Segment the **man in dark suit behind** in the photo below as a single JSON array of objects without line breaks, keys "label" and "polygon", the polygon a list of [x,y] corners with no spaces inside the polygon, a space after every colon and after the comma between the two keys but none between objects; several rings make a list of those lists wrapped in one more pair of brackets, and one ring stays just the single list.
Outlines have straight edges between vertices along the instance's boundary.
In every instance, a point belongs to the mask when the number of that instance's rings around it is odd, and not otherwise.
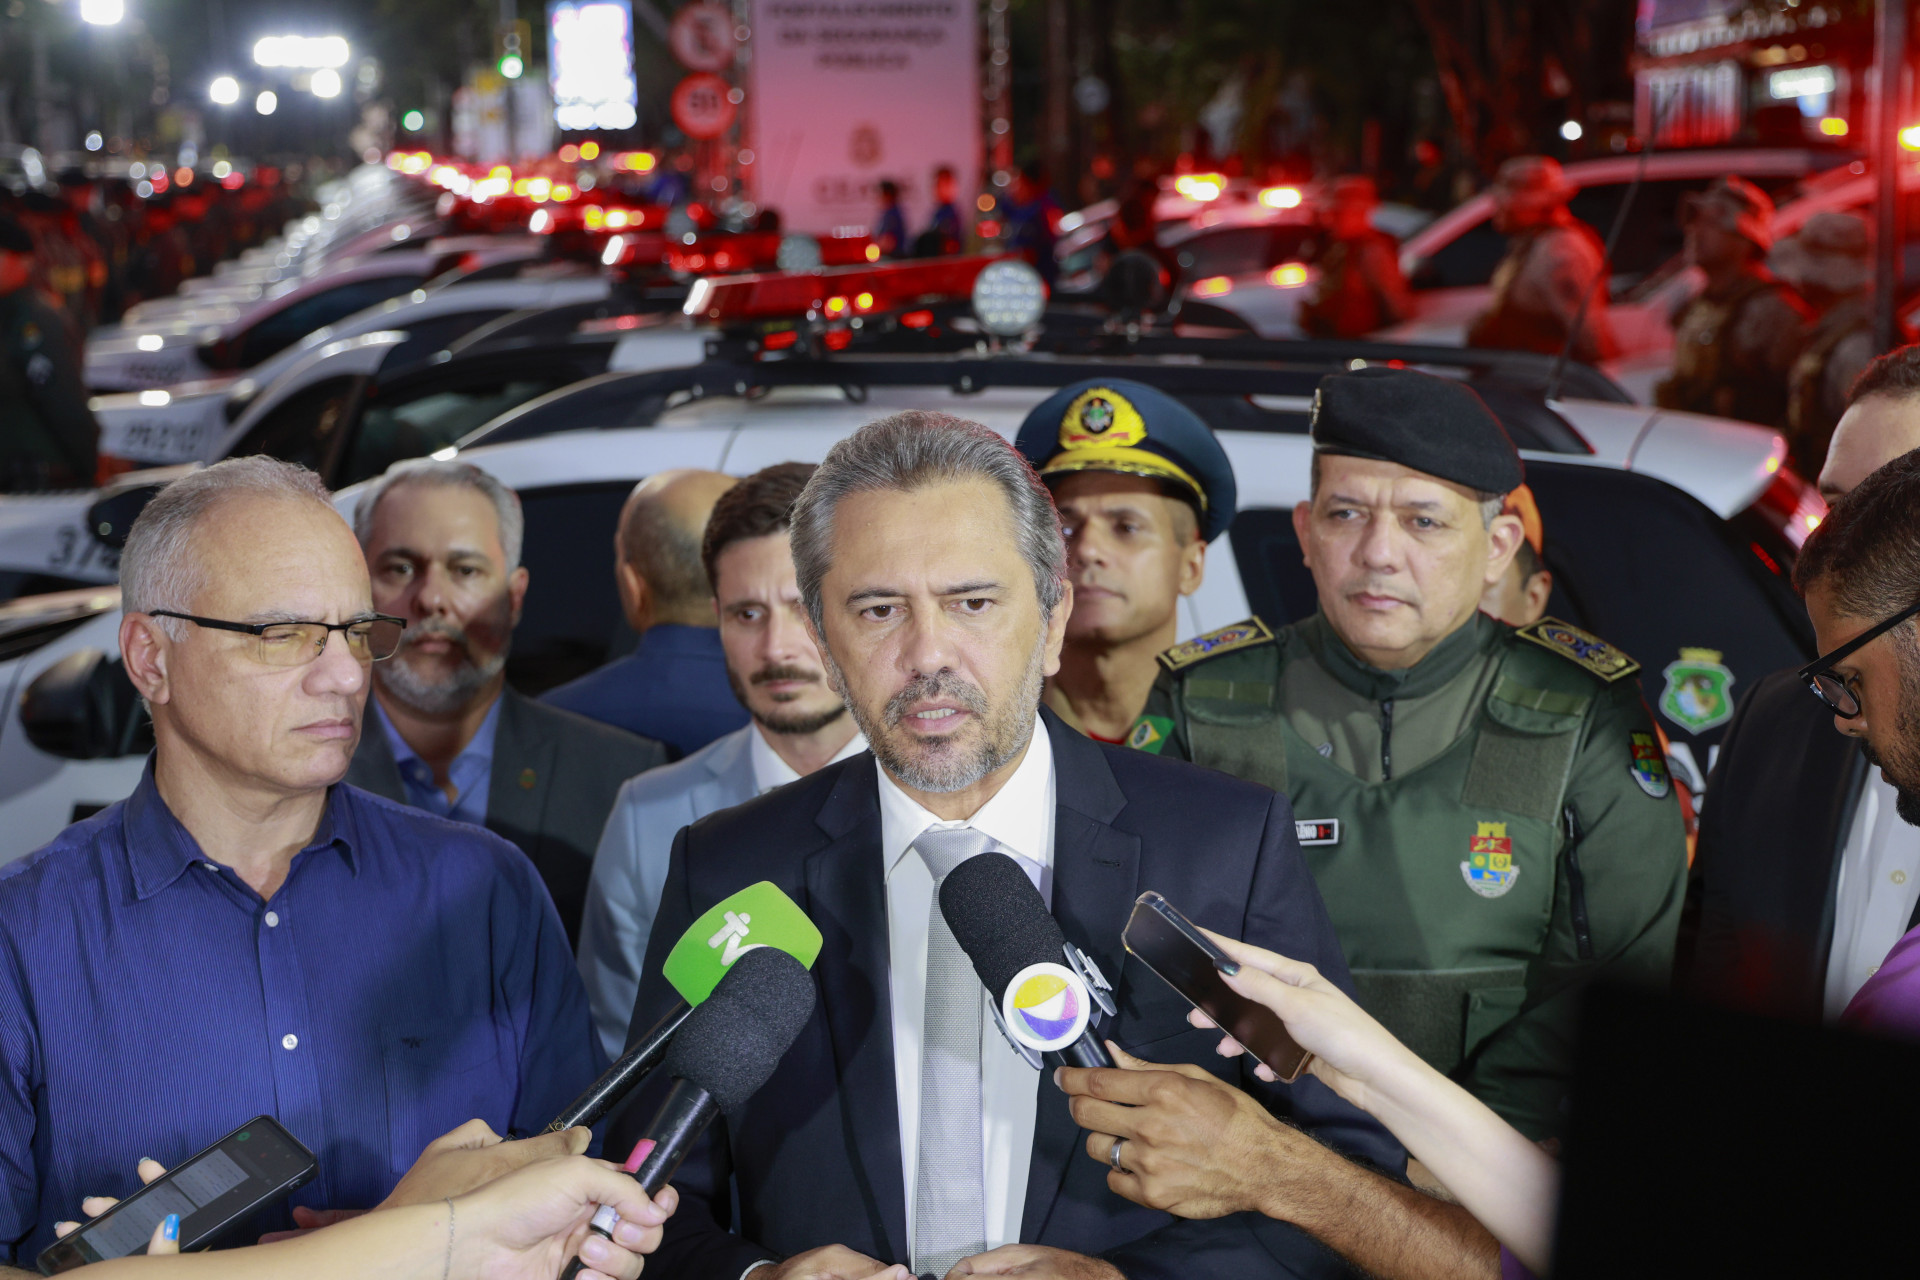
[{"label": "man in dark suit behind", "polygon": [[364,789],[457,820],[483,825],[517,844],[536,866],[562,918],[570,944],[576,944],[594,850],[619,788],[627,778],[666,762],[662,744],[527,699],[505,685],[504,664],[528,585],[528,571],[519,564],[523,523],[517,495],[491,476],[468,463],[421,461],[396,465],[362,496],[353,521],[372,577],[375,608],[408,622],[401,649],[376,672],[367,723],[345,780]]},{"label": "man in dark suit behind", "polygon": [[[1677,956],[1678,986],[1718,1003],[1812,1022],[1837,1017],[1901,935],[1920,921],[1920,837],[1894,815],[1893,787],[1870,768],[1858,742],[1833,731],[1834,717],[1791,670],[1764,677],[1741,701],[1724,735],[1709,781]],[[1920,445],[1920,346],[1907,346],[1879,358],[1856,380],[1818,480],[1822,495],[1832,505],[1885,464]]]},{"label": "man in dark suit behind", "polygon": [[[825,665],[874,749],[683,829],[676,841],[631,1025],[649,1027],[676,999],[660,973],[667,952],[696,917],[728,894],[763,879],[781,886],[823,930],[816,1011],[768,1083],[742,1109],[715,1122],[675,1177],[682,1204],[650,1269],[703,1280],[806,1280],[883,1275],[904,1262],[917,1274],[1019,1275],[1034,1280],[1131,1280],[1339,1273],[1340,1261],[1303,1233],[1244,1214],[1187,1223],[1114,1196],[1052,1080],[1017,1057],[982,1013],[986,997],[935,906],[939,880],[965,857],[988,849],[1010,855],[1035,881],[1067,935],[1116,980],[1120,1015],[1101,1033],[1158,1061],[1202,1060],[1326,1144],[1398,1176],[1405,1152],[1372,1121],[1309,1076],[1292,1086],[1261,1084],[1188,1025],[1181,997],[1123,953],[1119,937],[1138,893],[1157,889],[1202,924],[1309,960],[1351,989],[1339,946],[1302,857],[1285,797],[1214,772],[1094,743],[1039,709],[1042,680],[1056,669],[1071,601],[1058,522],[1043,486],[1000,436],[945,415],[907,412],[869,425],[831,451],[795,507],[791,540],[801,593]],[[1343,1171],[1324,1182],[1357,1227],[1390,1237],[1418,1192],[1331,1154],[1303,1134],[1300,1144]],[[655,1080],[614,1125],[608,1141],[623,1151],[640,1135],[668,1083]]]}]

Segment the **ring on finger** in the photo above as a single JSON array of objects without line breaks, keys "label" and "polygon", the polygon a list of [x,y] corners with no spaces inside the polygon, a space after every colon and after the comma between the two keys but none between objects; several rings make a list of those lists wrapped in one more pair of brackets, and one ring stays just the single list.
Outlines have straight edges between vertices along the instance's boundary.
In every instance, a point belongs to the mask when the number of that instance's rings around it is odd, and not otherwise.
[{"label": "ring on finger", "polygon": [[1114,1170],[1124,1173],[1132,1173],[1121,1161],[1121,1151],[1125,1138],[1116,1137],[1110,1150],[1109,1163]]}]

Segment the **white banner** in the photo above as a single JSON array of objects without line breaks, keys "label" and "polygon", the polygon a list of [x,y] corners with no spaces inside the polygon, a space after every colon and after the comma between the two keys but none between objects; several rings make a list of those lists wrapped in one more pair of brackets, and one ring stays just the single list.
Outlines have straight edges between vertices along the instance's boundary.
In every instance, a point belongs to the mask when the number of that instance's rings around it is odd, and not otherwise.
[{"label": "white banner", "polygon": [[750,172],[754,199],[781,212],[786,228],[817,233],[873,225],[880,210],[878,183],[889,178],[900,185],[909,242],[927,227],[933,206],[933,173],[942,164],[956,171],[962,218],[970,226],[974,196],[980,191],[981,111],[976,0],[754,0],[749,84],[745,103],[755,161]]}]

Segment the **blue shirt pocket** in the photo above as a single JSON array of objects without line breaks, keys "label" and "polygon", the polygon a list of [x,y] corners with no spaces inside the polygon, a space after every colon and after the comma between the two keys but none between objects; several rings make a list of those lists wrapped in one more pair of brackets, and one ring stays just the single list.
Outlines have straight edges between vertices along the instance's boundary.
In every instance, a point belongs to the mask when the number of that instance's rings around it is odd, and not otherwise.
[{"label": "blue shirt pocket", "polygon": [[391,1168],[400,1174],[411,1167],[427,1144],[469,1120],[481,1118],[497,1133],[505,1135],[511,1126],[518,1090],[518,1067],[503,1032],[487,1014],[460,1018],[416,1021],[383,1030],[381,1043],[387,1096]]}]

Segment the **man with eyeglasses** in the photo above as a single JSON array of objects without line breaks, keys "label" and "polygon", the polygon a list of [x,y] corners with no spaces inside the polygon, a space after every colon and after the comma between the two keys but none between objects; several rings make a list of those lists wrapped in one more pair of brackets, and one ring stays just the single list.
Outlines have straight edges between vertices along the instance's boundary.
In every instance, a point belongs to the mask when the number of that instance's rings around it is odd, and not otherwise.
[{"label": "man with eyeglasses", "polygon": [[[1920,630],[1913,621],[1920,613],[1920,451],[1910,452],[1872,474],[1834,508],[1804,546],[1794,574],[1819,639],[1820,656],[1799,671],[1811,691],[1834,715],[1836,728],[1861,744],[1861,754],[1894,794],[1894,812],[1908,828],[1920,827]],[[1909,929],[1869,974],[1840,1017],[1844,1024],[1920,1036],[1920,929]]]},{"label": "man with eyeglasses", "polygon": [[[1742,698],[1717,747],[1691,875],[1677,966],[1679,986],[1713,1003],[1811,1022],[1837,1018],[1903,932],[1920,923],[1920,832],[1897,817],[1895,794],[1851,740],[1828,731],[1832,714],[1807,694],[1804,678],[1790,669],[1764,677]],[[1920,345],[1880,356],[1854,384],[1818,481],[1823,497],[1836,506],[1871,474],[1920,444]]]},{"label": "man with eyeglasses", "polygon": [[[400,621],[376,613],[361,550],[313,472],[260,456],[220,462],[164,488],[133,525],[121,564],[124,612],[119,641],[128,676],[151,710],[156,746],[136,791],[0,872],[0,1264],[29,1265],[86,1195],[125,1194],[143,1156],[170,1167],[259,1114],[273,1114],[320,1158],[318,1176],[290,1200],[303,1208],[367,1209],[383,1200],[430,1140],[477,1116],[498,1132],[542,1129],[602,1063],[565,933],[532,864],[502,838],[340,785],[361,732],[371,669],[396,651]],[[275,1207],[240,1236],[316,1221]]]}]

